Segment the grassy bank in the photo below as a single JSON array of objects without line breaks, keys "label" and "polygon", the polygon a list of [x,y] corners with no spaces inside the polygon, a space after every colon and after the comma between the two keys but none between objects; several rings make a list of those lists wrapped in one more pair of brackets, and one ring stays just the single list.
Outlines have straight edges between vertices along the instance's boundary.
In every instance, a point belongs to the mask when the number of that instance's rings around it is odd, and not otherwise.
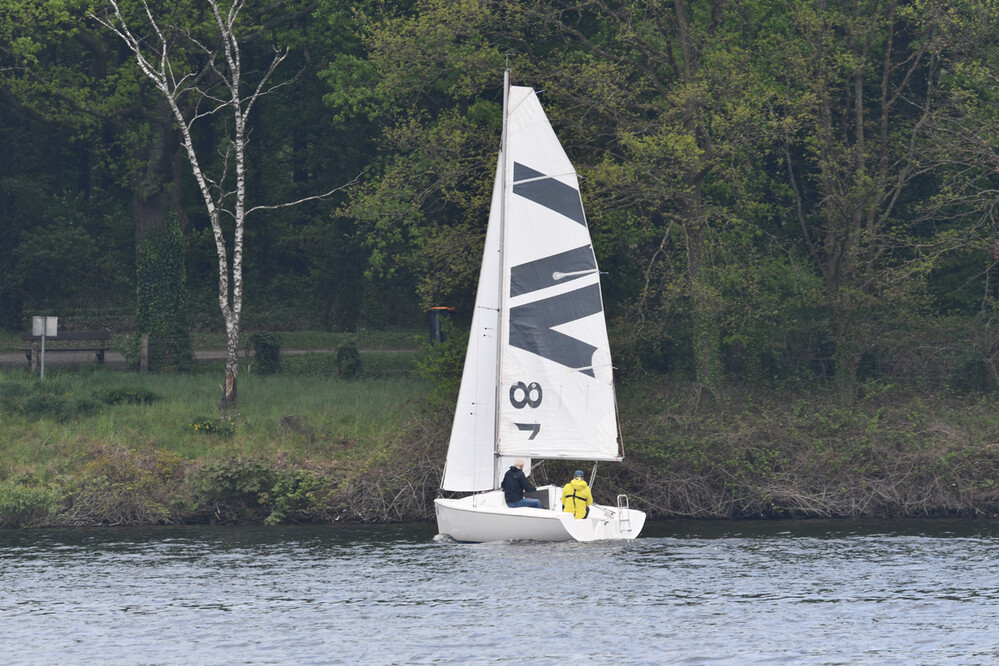
[{"label": "grassy bank", "polygon": [[415,351],[395,350],[362,353],[363,373],[357,380],[336,379],[334,354],[317,352],[282,358],[283,373],[275,376],[241,375],[238,412],[225,415],[218,413],[220,363],[201,364],[193,375],[142,375],[89,368],[51,369],[43,382],[21,370],[0,375],[0,525],[62,525],[368,519],[366,506],[353,507],[343,492],[358,485],[400,440],[400,434],[411,431],[429,386],[410,374]]},{"label": "grassy bank", "polygon": [[622,424],[631,449],[619,482],[637,496],[653,514],[664,517],[723,518],[846,517],[995,517],[999,512],[999,418],[995,396],[944,391],[917,391],[905,387],[868,384],[852,407],[838,405],[830,392],[815,389],[811,393],[732,391],[721,404],[706,405],[696,399],[696,393],[657,379],[626,387],[619,400],[628,406]]},{"label": "grassy bank", "polygon": [[[384,521],[430,519],[451,420],[446,408],[430,408],[433,387],[410,372],[414,352],[365,353],[365,376],[352,382],[333,377],[331,354],[315,353],[283,359],[284,375],[240,377],[238,414],[218,415],[218,371],[150,376],[96,370],[52,371],[43,383],[20,371],[0,375],[0,526],[126,524],[197,522]],[[690,387],[658,376],[632,379],[619,389],[626,457],[623,465],[602,464],[594,489],[597,501],[610,502],[622,491],[653,518],[755,518],[907,516],[994,517],[999,511],[999,421],[994,395],[918,392],[898,387],[867,385],[856,406],[840,408],[825,391],[772,393],[732,388],[719,402],[709,402]],[[535,483],[562,483],[578,464],[545,462],[534,471]]]},{"label": "grassy bank", "polygon": [[0,434],[5,444],[0,476],[40,471],[45,475],[63,473],[80,451],[93,447],[153,449],[195,461],[237,456],[264,458],[280,455],[294,463],[311,463],[330,458],[331,447],[341,449],[336,458],[367,457],[372,449],[389,440],[414,417],[415,398],[426,390],[419,380],[360,379],[351,382],[315,377],[244,377],[239,384],[240,408],[233,416],[221,416],[217,409],[219,389],[206,375],[145,376],[108,372],[94,372],[83,375],[60,373],[48,376],[44,382],[25,382],[3,377],[5,397],[1,398],[11,417],[4,419]]}]

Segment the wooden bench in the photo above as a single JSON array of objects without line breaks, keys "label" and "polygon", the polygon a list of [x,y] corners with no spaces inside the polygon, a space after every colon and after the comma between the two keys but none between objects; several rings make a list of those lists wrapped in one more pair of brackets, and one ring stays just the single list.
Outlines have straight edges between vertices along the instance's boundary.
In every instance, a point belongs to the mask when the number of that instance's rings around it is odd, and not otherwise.
[{"label": "wooden bench", "polygon": [[[60,331],[56,337],[45,337],[45,354],[53,353],[74,352],[92,352],[96,354],[97,364],[104,364],[105,353],[109,348],[109,341],[112,335],[107,331]],[[22,334],[22,340],[31,343],[23,350],[33,370],[37,364],[37,360],[41,347],[41,337],[29,334]]]}]

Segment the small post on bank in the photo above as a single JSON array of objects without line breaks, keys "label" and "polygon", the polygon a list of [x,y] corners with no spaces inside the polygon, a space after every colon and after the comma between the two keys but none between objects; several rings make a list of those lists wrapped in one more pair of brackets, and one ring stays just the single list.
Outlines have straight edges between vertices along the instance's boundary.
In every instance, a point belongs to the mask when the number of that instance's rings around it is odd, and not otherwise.
[{"label": "small post on bank", "polygon": [[57,337],[57,317],[41,316],[34,316],[32,320],[32,335],[36,336],[40,336],[40,378],[44,380],[45,364],[45,343],[46,337]]}]

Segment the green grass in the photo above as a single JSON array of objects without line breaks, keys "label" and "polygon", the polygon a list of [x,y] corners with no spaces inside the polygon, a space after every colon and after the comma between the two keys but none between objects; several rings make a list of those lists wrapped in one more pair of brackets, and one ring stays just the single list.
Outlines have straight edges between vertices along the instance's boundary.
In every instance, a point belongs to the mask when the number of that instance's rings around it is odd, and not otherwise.
[{"label": "green grass", "polygon": [[8,353],[17,351],[22,345],[21,337],[19,333],[13,333],[5,331],[0,331],[0,353]]},{"label": "green grass", "polygon": [[[26,370],[0,371],[0,527],[52,525],[149,524],[176,522],[256,522],[362,520],[388,520],[391,516],[426,514],[426,493],[409,483],[407,498],[401,505],[399,485],[381,478],[376,470],[412,465],[414,443],[419,451],[440,441],[426,434],[425,405],[434,388],[411,371],[419,350],[398,347],[400,338],[380,337],[361,353],[362,377],[350,380],[338,377],[334,354],[326,348],[302,354],[285,354],[279,375],[252,374],[252,359],[241,359],[237,408],[223,414],[218,408],[225,362],[198,362],[194,373],[142,375],[86,365],[50,367],[43,381]],[[322,333],[312,341],[330,343]],[[363,481],[373,474],[378,480],[373,484]]]},{"label": "green grass", "polygon": [[362,460],[405,428],[417,408],[417,399],[431,391],[424,382],[404,377],[342,381],[327,377],[241,375],[239,382],[239,409],[232,417],[236,430],[230,437],[196,430],[193,425],[206,419],[218,419],[219,375],[141,375],[108,371],[54,371],[42,383],[23,372],[0,373],[0,390],[12,391],[14,386],[27,386],[53,393],[56,399],[69,401],[69,411],[104,391],[126,388],[159,397],[149,404],[102,404],[64,419],[45,414],[6,412],[0,424],[0,479],[19,473],[43,478],[70,472],[88,452],[104,447],[168,452],[189,460],[223,459],[238,456],[262,459],[283,459],[298,463],[328,463],[334,460]]}]

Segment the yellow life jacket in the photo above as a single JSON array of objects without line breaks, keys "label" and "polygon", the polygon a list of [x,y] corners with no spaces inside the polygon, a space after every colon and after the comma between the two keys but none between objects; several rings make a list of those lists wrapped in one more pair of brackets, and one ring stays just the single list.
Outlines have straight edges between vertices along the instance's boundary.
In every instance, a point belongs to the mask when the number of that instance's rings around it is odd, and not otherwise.
[{"label": "yellow life jacket", "polygon": [[563,509],[565,512],[572,513],[577,520],[586,517],[589,504],[593,503],[592,495],[589,487],[585,480],[579,478],[575,478],[564,486],[562,496]]}]

